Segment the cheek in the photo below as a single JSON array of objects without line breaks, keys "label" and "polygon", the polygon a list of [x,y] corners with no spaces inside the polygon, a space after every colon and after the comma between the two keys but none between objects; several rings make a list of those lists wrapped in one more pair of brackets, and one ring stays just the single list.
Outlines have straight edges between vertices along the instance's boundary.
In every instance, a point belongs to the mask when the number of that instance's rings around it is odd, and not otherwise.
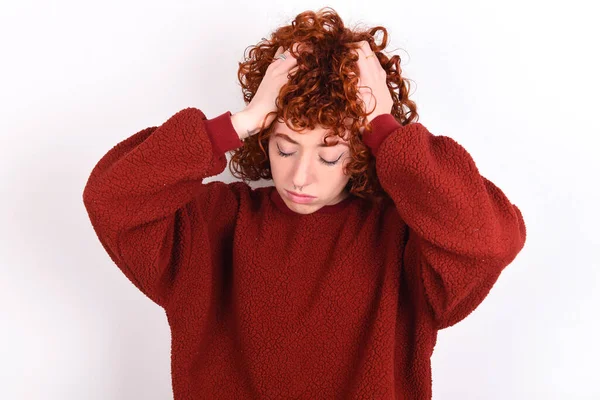
[{"label": "cheek", "polygon": [[335,178],[336,182],[340,183],[341,184],[345,184],[348,180],[349,178],[350,177],[344,174],[342,169],[340,169],[340,170],[336,172]]}]

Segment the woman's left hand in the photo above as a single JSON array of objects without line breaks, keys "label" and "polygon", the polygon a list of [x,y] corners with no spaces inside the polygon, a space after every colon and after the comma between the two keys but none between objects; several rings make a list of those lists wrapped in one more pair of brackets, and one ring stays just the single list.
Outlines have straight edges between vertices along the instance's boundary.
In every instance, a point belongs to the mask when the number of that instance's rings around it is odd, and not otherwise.
[{"label": "woman's left hand", "polygon": [[381,65],[377,57],[370,47],[368,41],[361,41],[359,48],[354,50],[359,56],[357,63],[360,71],[357,88],[358,86],[359,97],[364,103],[366,113],[373,110],[366,118],[369,123],[376,117],[382,114],[391,113],[393,104],[393,100],[386,82],[387,74]]}]

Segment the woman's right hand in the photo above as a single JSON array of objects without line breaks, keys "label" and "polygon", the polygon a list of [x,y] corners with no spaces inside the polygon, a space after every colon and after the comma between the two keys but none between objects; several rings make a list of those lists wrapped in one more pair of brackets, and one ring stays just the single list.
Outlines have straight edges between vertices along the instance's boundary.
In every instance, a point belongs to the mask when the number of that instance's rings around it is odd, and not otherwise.
[{"label": "woman's right hand", "polygon": [[[248,136],[252,135],[258,132],[263,121],[269,112],[276,111],[276,100],[279,94],[281,87],[288,82],[288,76],[291,71],[297,68],[297,59],[290,53],[289,49],[284,51],[281,45],[275,53],[273,61],[268,67],[266,72],[254,96],[251,101],[241,113],[244,116],[237,117],[238,121],[254,121],[252,128],[244,130]],[[265,122],[265,127],[271,124],[275,118],[275,115],[269,115]],[[282,53],[286,56],[285,60],[278,57]],[[294,43],[294,50],[297,51],[298,43]]]}]

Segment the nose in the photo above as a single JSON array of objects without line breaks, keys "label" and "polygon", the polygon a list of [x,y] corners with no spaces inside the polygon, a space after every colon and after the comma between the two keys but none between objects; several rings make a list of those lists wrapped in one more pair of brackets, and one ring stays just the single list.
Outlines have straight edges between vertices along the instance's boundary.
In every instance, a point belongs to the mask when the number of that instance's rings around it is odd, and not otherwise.
[{"label": "nose", "polygon": [[305,187],[309,185],[311,181],[312,167],[309,153],[298,158],[298,161],[294,164],[292,172],[292,180],[293,184],[297,187]]}]

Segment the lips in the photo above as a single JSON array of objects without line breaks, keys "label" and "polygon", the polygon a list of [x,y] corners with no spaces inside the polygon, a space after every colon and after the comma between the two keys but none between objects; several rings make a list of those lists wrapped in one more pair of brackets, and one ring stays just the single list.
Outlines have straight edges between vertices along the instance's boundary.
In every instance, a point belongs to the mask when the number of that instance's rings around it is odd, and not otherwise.
[{"label": "lips", "polygon": [[316,198],[317,197],[304,195],[305,196],[299,196],[290,191],[286,191],[286,195],[288,199],[292,202],[299,204],[308,204],[314,202]]},{"label": "lips", "polygon": [[299,194],[298,193],[287,190],[286,191],[291,194],[292,194],[297,197],[309,198],[313,198],[316,196],[314,196]]}]

